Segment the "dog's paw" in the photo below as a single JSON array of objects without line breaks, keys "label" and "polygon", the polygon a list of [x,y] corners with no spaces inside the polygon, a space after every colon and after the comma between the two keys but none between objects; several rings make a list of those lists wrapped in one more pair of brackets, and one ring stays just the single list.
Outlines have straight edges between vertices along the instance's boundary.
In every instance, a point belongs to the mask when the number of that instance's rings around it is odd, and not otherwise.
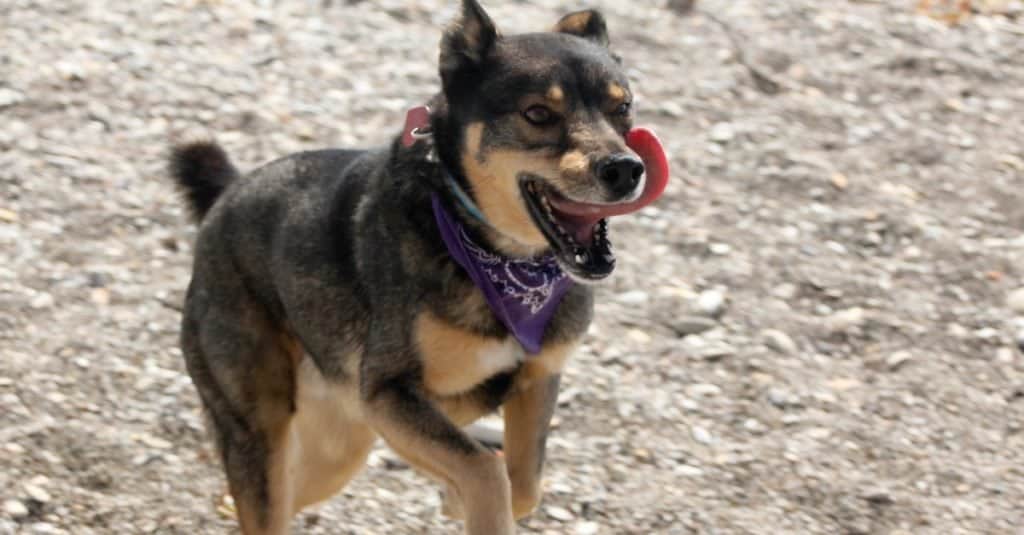
[{"label": "dog's paw", "polygon": [[461,499],[456,491],[452,488],[448,487],[439,492],[442,504],[441,509],[442,514],[447,517],[454,520],[465,520],[465,510]]}]

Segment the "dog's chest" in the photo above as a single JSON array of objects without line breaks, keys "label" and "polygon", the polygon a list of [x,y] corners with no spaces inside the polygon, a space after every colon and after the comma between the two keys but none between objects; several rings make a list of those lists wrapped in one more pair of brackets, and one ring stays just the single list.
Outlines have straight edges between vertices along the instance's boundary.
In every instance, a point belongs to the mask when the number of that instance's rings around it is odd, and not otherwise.
[{"label": "dog's chest", "polygon": [[422,362],[424,383],[427,389],[435,394],[444,396],[458,394],[470,390],[496,374],[515,368],[526,356],[520,344],[512,337],[498,338],[488,337],[454,326],[430,313],[424,313],[416,320],[415,335],[418,353]]},{"label": "dog's chest", "polygon": [[515,337],[508,336],[501,338],[488,337],[454,326],[433,314],[426,311],[418,317],[415,326],[415,338],[423,369],[423,377],[426,388],[432,393],[443,396],[458,394],[471,390],[496,374],[522,367],[531,378],[560,372],[567,358],[576,344],[572,342],[545,345],[538,354],[528,355]]}]

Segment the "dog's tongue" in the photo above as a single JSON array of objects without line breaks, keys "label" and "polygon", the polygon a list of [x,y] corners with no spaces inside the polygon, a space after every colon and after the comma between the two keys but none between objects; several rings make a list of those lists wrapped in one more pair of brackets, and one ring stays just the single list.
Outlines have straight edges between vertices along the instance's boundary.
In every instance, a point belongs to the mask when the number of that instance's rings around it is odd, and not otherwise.
[{"label": "dog's tongue", "polygon": [[635,212],[651,204],[662,195],[668,183],[669,173],[667,157],[659,140],[653,132],[645,128],[637,127],[628,132],[626,139],[627,144],[644,162],[646,177],[644,190],[638,199],[629,203],[607,204],[596,204],[580,203],[563,199],[551,199],[552,206],[576,228],[577,238],[585,243],[591,240],[594,227],[600,219]]}]

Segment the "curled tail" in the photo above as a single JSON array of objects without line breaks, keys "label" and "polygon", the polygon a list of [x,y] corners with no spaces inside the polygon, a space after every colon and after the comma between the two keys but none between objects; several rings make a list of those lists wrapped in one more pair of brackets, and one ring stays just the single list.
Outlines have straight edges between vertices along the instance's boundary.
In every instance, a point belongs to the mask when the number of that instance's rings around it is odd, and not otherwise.
[{"label": "curled tail", "polygon": [[171,154],[169,170],[183,196],[187,201],[193,217],[197,222],[201,221],[223,191],[238,176],[238,172],[222,148],[214,142],[201,141],[175,147]]}]

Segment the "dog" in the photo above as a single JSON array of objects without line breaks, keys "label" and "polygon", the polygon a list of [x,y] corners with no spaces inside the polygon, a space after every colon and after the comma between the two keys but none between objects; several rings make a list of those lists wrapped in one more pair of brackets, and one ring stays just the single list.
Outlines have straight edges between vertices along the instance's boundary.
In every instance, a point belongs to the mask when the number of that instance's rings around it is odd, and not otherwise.
[{"label": "dog", "polygon": [[[466,534],[506,535],[538,505],[545,446],[563,367],[592,321],[593,283],[609,276],[614,266],[606,218],[640,209],[662,193],[668,167],[654,134],[633,127],[632,92],[620,61],[610,50],[605,18],[593,9],[568,14],[548,32],[503,36],[477,0],[465,0],[459,17],[442,35],[440,50],[441,91],[424,107],[411,111],[405,130],[387,146],[372,150],[325,150],[292,154],[242,176],[216,142],[200,141],[174,147],[169,169],[199,227],[192,276],[183,305],[181,344],[188,369],[210,421],[242,530],[247,535],[287,533],[293,514],[338,492],[362,466],[377,437],[418,470],[445,485],[443,513],[463,521]],[[482,416],[500,410],[504,424],[502,452],[498,455],[462,429]]]}]

